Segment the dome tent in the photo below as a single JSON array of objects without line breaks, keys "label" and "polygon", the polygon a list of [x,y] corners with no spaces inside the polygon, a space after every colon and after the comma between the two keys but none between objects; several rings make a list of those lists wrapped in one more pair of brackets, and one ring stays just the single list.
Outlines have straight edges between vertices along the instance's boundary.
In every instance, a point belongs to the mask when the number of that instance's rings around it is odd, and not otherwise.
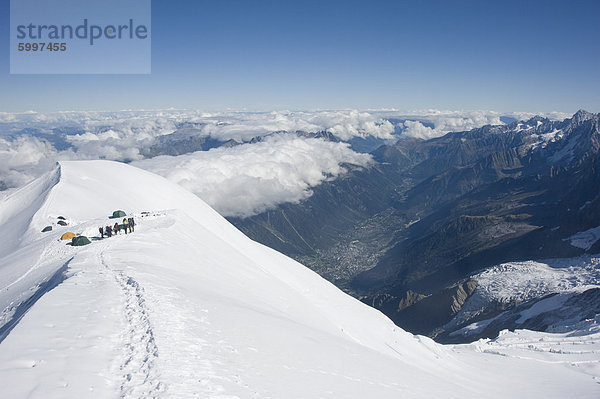
[{"label": "dome tent", "polygon": [[89,239],[85,236],[76,236],[72,238],[71,245],[74,246],[81,246],[86,245],[91,243]]},{"label": "dome tent", "polygon": [[47,232],[52,230],[52,226],[47,226],[43,228],[42,231],[43,232]]},{"label": "dome tent", "polygon": [[61,240],[66,240],[74,238],[76,235],[74,233],[70,232],[66,232],[61,236]]},{"label": "dome tent", "polygon": [[67,224],[64,220],[60,220],[56,223],[59,225],[63,226],[67,226]]},{"label": "dome tent", "polygon": [[126,216],[126,213],[124,211],[120,210],[117,210],[113,212],[112,216],[111,216],[108,218],[114,219],[124,217]]},{"label": "dome tent", "polygon": [[57,219],[62,220],[66,220],[66,218],[62,216],[58,216]]}]

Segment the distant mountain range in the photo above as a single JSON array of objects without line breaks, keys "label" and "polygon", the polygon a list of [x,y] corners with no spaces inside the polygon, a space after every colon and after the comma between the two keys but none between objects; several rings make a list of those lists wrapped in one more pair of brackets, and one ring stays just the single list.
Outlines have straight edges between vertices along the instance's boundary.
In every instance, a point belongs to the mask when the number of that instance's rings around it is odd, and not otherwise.
[{"label": "distant mountain range", "polygon": [[[479,286],[474,274],[500,263],[536,259],[577,257],[585,253],[600,253],[600,233],[587,233],[587,245],[577,245],[574,236],[600,227],[600,115],[580,111],[564,121],[552,121],[539,117],[500,126],[487,126],[469,131],[450,133],[442,137],[429,140],[408,139],[382,146],[371,152],[378,165],[367,169],[347,165],[349,172],[344,176],[314,188],[312,196],[298,204],[287,204],[247,219],[229,219],[248,236],[299,260],[343,289],[382,311],[400,326],[412,332],[429,335],[441,341],[457,341],[449,335],[473,322],[498,315],[522,304],[518,301],[492,306],[484,312],[451,322]],[[465,340],[496,334],[498,330],[515,326],[498,318],[494,328]],[[598,295],[590,295],[585,298],[599,305]]]}]

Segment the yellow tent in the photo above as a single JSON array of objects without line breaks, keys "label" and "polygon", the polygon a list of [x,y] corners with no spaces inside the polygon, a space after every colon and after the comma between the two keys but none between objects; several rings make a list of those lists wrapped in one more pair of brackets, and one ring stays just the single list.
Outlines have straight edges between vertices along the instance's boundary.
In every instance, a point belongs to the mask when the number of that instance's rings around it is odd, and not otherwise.
[{"label": "yellow tent", "polygon": [[70,232],[66,232],[61,236],[61,240],[69,240],[76,236],[74,233]]}]

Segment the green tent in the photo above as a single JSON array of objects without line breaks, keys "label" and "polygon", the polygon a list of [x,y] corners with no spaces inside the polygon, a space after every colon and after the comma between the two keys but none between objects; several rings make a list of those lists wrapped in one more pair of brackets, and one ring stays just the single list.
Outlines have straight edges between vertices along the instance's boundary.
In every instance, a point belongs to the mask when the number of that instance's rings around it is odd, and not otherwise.
[{"label": "green tent", "polygon": [[58,216],[57,219],[62,220],[66,220],[66,218],[62,216]]},{"label": "green tent", "polygon": [[52,226],[47,226],[41,231],[43,232],[47,232],[52,230]]},{"label": "green tent", "polygon": [[113,219],[125,217],[126,215],[127,214],[123,211],[121,210],[117,210],[113,212],[112,216],[108,217],[112,219]]},{"label": "green tent", "polygon": [[75,236],[77,237],[73,237],[72,240],[71,245],[74,246],[81,246],[86,245],[91,243],[89,239],[85,236]]}]

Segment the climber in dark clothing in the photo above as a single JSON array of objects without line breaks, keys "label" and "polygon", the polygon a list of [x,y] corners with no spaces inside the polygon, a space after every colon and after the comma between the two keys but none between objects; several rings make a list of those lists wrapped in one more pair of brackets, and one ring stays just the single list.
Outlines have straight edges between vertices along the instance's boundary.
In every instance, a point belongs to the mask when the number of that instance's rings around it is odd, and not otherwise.
[{"label": "climber in dark clothing", "polygon": [[102,226],[99,227],[99,232],[101,236],[101,238],[104,238],[104,231]]},{"label": "climber in dark clothing", "polygon": [[119,229],[119,225],[117,221],[114,226],[114,229],[115,235],[118,235]]},{"label": "climber in dark clothing", "polygon": [[105,228],[105,232],[107,236],[107,237],[111,237],[112,235],[112,230],[111,226],[106,226]]}]

